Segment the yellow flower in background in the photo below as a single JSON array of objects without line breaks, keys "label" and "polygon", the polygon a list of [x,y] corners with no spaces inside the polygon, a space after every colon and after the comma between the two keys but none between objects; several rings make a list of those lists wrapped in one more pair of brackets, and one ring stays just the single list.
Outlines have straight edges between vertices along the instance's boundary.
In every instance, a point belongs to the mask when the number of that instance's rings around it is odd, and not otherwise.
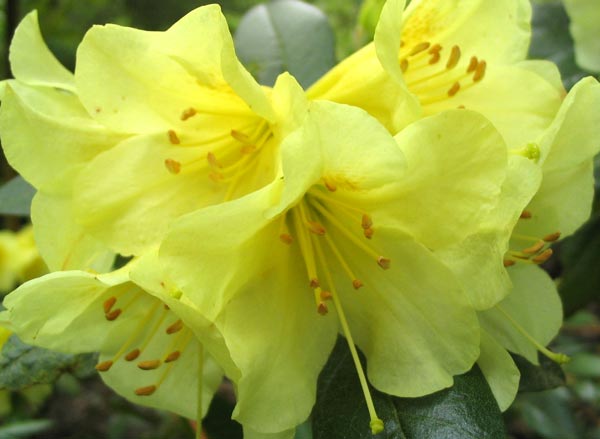
[{"label": "yellow flower in background", "polygon": [[26,281],[45,274],[48,270],[41,258],[33,237],[33,231],[31,225],[24,227],[17,232],[6,230],[0,231],[0,291],[5,293],[10,291],[17,285]]},{"label": "yellow flower in background", "polygon": [[570,19],[570,31],[574,41],[575,55],[577,64],[582,68],[591,72],[600,72],[600,4],[595,0],[562,0]]}]

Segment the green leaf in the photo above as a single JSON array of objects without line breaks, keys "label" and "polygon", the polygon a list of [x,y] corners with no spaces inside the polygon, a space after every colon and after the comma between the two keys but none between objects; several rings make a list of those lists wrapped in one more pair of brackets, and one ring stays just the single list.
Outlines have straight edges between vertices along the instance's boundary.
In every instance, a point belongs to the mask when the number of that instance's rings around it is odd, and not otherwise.
[{"label": "green leaf", "polygon": [[81,354],[77,355],[60,353],[28,345],[20,341],[16,335],[12,335],[5,344],[0,355],[0,388],[12,390],[19,390],[35,384],[52,383],[64,372],[70,372],[80,378],[88,376],[94,372],[94,365],[98,362],[95,354]]},{"label": "green leaf", "polygon": [[559,255],[563,266],[562,279],[559,285],[559,292],[563,302],[564,312],[567,317],[593,300],[597,299],[600,288],[600,250],[600,215],[590,221],[572,236],[564,240],[561,244]]},{"label": "green leaf", "polygon": [[501,413],[485,379],[477,367],[464,375],[456,377],[454,386],[431,395],[419,398],[396,398],[371,389],[374,402],[379,417],[384,421],[386,429],[380,435],[372,436],[369,426],[369,416],[351,356],[345,340],[340,337],[335,348],[319,378],[317,400],[313,413],[313,439],[319,439],[366,438],[408,439],[505,439],[505,433]]},{"label": "green leaf", "polygon": [[561,2],[555,0],[542,3],[533,3],[532,38],[529,53],[529,58],[540,59],[547,59],[557,64],[562,75],[564,85],[568,91],[576,82],[587,74],[576,65],[575,61],[573,41],[569,32],[569,19]]},{"label": "green leaf", "polygon": [[519,392],[536,392],[551,389],[565,385],[565,374],[560,366],[546,357],[541,355],[539,359],[541,365],[537,366],[518,355],[513,354],[512,357],[520,372],[521,376],[519,387]]},{"label": "green leaf", "polygon": [[12,179],[0,187],[0,214],[5,215],[24,216],[26,217],[30,215],[30,208],[31,202],[35,193],[35,189],[20,176],[17,176]]},{"label": "green leaf", "polygon": [[0,439],[8,439],[27,438],[45,431],[51,428],[53,425],[52,421],[47,419],[43,419],[41,420],[29,420],[20,422],[16,422],[0,427]]},{"label": "green leaf", "polygon": [[253,7],[245,14],[239,24],[234,38],[237,54],[242,62],[261,84],[272,86],[279,74],[285,71],[290,72],[304,88],[308,87],[331,68],[335,62],[335,49],[333,31],[325,15],[316,7],[299,0],[276,0]]}]

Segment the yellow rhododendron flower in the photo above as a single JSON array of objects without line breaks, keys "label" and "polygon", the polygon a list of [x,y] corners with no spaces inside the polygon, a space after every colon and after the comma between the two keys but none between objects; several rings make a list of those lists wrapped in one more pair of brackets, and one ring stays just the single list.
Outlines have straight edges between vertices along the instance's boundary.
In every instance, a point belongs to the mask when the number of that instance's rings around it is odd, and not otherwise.
[{"label": "yellow rhododendron flower", "polygon": [[107,264],[93,265],[97,249],[129,255],[139,254],[157,244],[174,218],[207,205],[234,198],[259,188],[272,179],[278,165],[278,143],[303,117],[304,100],[299,85],[288,75],[282,75],[273,89],[259,86],[236,58],[227,25],[217,4],[195,9],[164,32],[150,32],[113,25],[96,26],[89,30],[78,49],[75,74],[68,73],[53,57],[42,42],[35,14],[28,15],[17,29],[11,48],[11,59],[16,79],[4,83],[0,123],[3,146],[10,163],[39,190],[32,208],[33,222],[45,257],[52,269],[85,268],[106,271]]},{"label": "yellow rhododendron flower", "polygon": [[[470,111],[456,110],[425,119],[406,128],[395,139],[379,124],[360,109],[332,103],[313,102],[304,124],[282,142],[282,172],[271,184],[243,198],[199,210],[176,220],[160,250],[159,259],[175,287],[210,324],[206,329],[193,320],[186,323],[199,331],[217,329],[227,347],[225,372],[236,384],[238,403],[233,416],[243,424],[247,434],[271,434],[275,437],[293,437],[293,428],[307,418],[314,403],[317,377],[333,346],[338,330],[345,335],[352,351],[355,342],[366,355],[369,380],[377,388],[392,395],[421,396],[452,385],[452,376],[469,370],[479,353],[478,325],[470,302],[449,270],[437,261],[431,250],[459,242],[476,229],[481,218],[494,207],[506,173],[506,145],[487,120]],[[147,289],[159,289],[162,281],[154,263],[140,272],[133,271],[133,278]],[[354,356],[370,410],[374,433],[382,427],[370,400],[355,350]],[[201,339],[212,353],[212,340],[208,337]],[[159,278],[150,285],[144,285],[153,276]],[[213,353],[219,362],[223,353]]]},{"label": "yellow rhododendron flower", "polygon": [[123,396],[136,403],[168,410],[189,418],[200,420],[208,409],[209,404],[222,378],[222,371],[205,351],[191,331],[167,304],[173,298],[152,296],[129,281],[129,265],[113,273],[96,275],[81,271],[55,272],[23,284],[5,298],[4,305],[7,309],[2,316],[23,341],[33,345],[68,353],[99,352],[100,358],[96,368],[105,382]]},{"label": "yellow rhododendron flower", "polygon": [[33,237],[33,231],[31,226],[26,226],[17,232],[6,230],[0,231],[0,292],[9,292],[18,284],[42,275],[47,272],[47,268],[41,258]]}]

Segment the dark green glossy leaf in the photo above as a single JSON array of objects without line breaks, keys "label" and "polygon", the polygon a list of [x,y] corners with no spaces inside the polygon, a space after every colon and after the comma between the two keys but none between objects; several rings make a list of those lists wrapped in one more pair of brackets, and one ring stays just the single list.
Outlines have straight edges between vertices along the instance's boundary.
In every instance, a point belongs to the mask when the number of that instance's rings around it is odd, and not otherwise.
[{"label": "dark green glossy leaf", "polygon": [[569,32],[569,20],[561,1],[549,1],[551,2],[537,3],[533,3],[532,40],[529,52],[529,57],[536,59],[547,59],[557,64],[561,73],[565,87],[569,89],[580,79],[587,75],[576,65],[574,54],[573,41]]},{"label": "dark green glossy leaf", "polygon": [[540,365],[536,366],[520,356],[513,354],[512,356],[515,363],[519,369],[521,376],[519,387],[519,392],[536,392],[555,388],[560,386],[565,385],[565,376],[561,367],[557,364],[544,356],[540,355]]},{"label": "dark green glossy leaf", "polygon": [[21,177],[17,176],[0,187],[0,214],[4,215],[25,216],[29,216],[31,202],[35,193],[35,189]]},{"label": "dark green glossy leaf", "polygon": [[500,411],[484,378],[478,368],[474,368],[471,372],[455,378],[455,385],[448,389],[420,398],[397,398],[378,392],[371,388],[375,406],[379,416],[385,423],[386,431],[376,436],[372,435],[369,426],[369,416],[357,376],[346,341],[340,338],[332,354],[319,379],[317,401],[313,414],[313,439],[329,439],[346,438],[359,439],[366,438],[421,439],[505,439],[504,426]]},{"label": "dark green glossy leaf", "polygon": [[92,354],[81,354],[77,355],[60,353],[28,345],[20,341],[16,335],[12,335],[7,341],[0,354],[0,388],[12,390],[18,390],[35,384],[52,383],[64,372],[70,372],[81,378],[88,376],[94,372],[94,366],[97,361],[96,356]]},{"label": "dark green glossy leaf", "polygon": [[565,315],[570,315],[593,300],[597,300],[600,289],[600,251],[600,215],[590,221],[576,233],[562,242],[559,254],[563,266],[562,279],[559,285],[559,290],[563,303]]},{"label": "dark green glossy leaf", "polygon": [[273,85],[277,76],[284,71],[290,72],[304,88],[308,87],[333,66],[335,62],[334,36],[326,16],[317,8],[299,0],[276,0],[253,7],[247,12],[239,23],[235,36],[235,44],[238,57],[262,85]]}]

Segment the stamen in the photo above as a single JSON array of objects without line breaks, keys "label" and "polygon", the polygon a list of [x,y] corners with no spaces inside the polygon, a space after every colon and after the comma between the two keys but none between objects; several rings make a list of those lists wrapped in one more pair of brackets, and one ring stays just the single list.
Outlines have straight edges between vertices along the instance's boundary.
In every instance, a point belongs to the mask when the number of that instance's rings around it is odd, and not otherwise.
[{"label": "stamen", "polygon": [[148,360],[146,361],[142,361],[137,364],[138,368],[142,369],[143,370],[153,370],[157,368],[161,365],[161,361],[159,360]]},{"label": "stamen", "polygon": [[324,227],[319,223],[315,221],[307,221],[309,231],[317,235],[321,236],[325,235],[326,231]]},{"label": "stamen", "polygon": [[521,219],[530,219],[532,217],[532,213],[529,211],[525,210],[521,213],[520,218]]},{"label": "stamen", "polygon": [[183,324],[182,320],[178,319],[177,321],[172,324],[166,329],[166,333],[170,335],[175,333],[179,331],[183,328]]},{"label": "stamen", "polygon": [[181,163],[172,159],[167,159],[164,161],[166,169],[172,174],[179,174],[181,169]]},{"label": "stamen", "polygon": [[230,133],[232,137],[240,142],[245,143],[250,143],[250,139],[249,136],[239,131],[232,129]]},{"label": "stamen", "polygon": [[530,254],[534,254],[538,253],[545,245],[545,243],[542,239],[533,245],[529,247],[522,250],[523,253]]},{"label": "stamen", "polygon": [[538,264],[541,264],[547,261],[553,254],[553,250],[549,248],[533,258],[532,257],[532,261]]},{"label": "stamen", "polygon": [[320,302],[317,306],[317,311],[320,315],[324,316],[324,315],[328,314],[328,309],[327,305],[323,302]]},{"label": "stamen", "polygon": [[460,59],[461,53],[459,46],[456,45],[452,47],[452,48],[450,56],[446,65],[446,68],[449,70],[455,67],[458,63]]},{"label": "stamen", "polygon": [[363,282],[358,279],[354,279],[352,282],[354,288],[358,290],[359,289],[363,286]]},{"label": "stamen", "polygon": [[310,278],[309,286],[314,289],[320,287],[320,283],[318,279],[316,278],[312,278],[311,280]]},{"label": "stamen", "polygon": [[371,228],[367,228],[369,229],[364,229],[363,233],[364,235],[367,239],[371,239],[374,234],[374,230]]},{"label": "stamen", "polygon": [[109,313],[116,302],[117,300],[118,299],[114,296],[112,296],[104,302],[103,305],[104,310],[105,314]]},{"label": "stamen", "polygon": [[182,121],[184,121],[192,117],[197,114],[196,110],[195,109],[190,107],[182,112],[181,117],[180,117]]},{"label": "stamen", "polygon": [[293,242],[293,237],[290,235],[286,233],[282,233],[281,235],[280,233],[280,240],[284,243],[288,245],[291,245]]},{"label": "stamen", "polygon": [[243,155],[251,154],[257,150],[256,146],[252,145],[245,145],[240,149],[240,153]]},{"label": "stamen", "polygon": [[475,75],[474,73],[473,80],[474,82],[478,82],[482,80],[485,74],[487,64],[485,60],[481,60],[478,64],[475,70]]},{"label": "stamen", "polygon": [[561,232],[556,232],[545,236],[542,240],[548,243],[557,241],[560,237],[561,236]]},{"label": "stamen", "polygon": [[457,94],[460,89],[460,84],[457,80],[448,91],[447,93],[449,97],[452,97]]},{"label": "stamen", "polygon": [[570,357],[565,354],[561,353],[555,353],[549,350],[545,347],[540,344],[515,320],[505,311],[501,305],[496,305],[496,308],[504,315],[517,331],[521,333],[534,347],[544,355],[551,360],[559,364],[564,364],[570,361]]},{"label": "stamen", "polygon": [[170,143],[175,145],[180,144],[180,140],[174,130],[169,130],[167,134],[168,134],[168,138]]},{"label": "stamen", "polygon": [[373,224],[372,219],[369,214],[363,214],[361,220],[361,227],[366,230],[371,228]]},{"label": "stamen", "polygon": [[505,259],[503,262],[504,267],[506,267],[507,268],[516,264],[516,261],[508,259]]},{"label": "stamen", "polygon": [[122,311],[121,309],[115,309],[105,314],[105,316],[106,320],[111,321],[113,321],[121,315]]},{"label": "stamen", "polygon": [[217,161],[216,157],[213,152],[208,152],[207,155],[207,160],[209,164],[213,169],[218,168],[223,168],[223,166]]},{"label": "stamen", "polygon": [[327,189],[331,192],[335,192],[337,189],[337,187],[334,182],[329,179],[324,179],[324,184]]},{"label": "stamen", "polygon": [[327,265],[322,249],[318,243],[316,247],[319,258],[323,265],[326,279],[331,288],[332,299],[341,325],[351,353],[363,392],[369,413],[371,418],[370,423],[371,430],[373,434],[377,434],[384,430],[384,423],[377,415],[364,371],[357,352],[349,326],[335,287],[332,277]]},{"label": "stamen", "polygon": [[320,295],[320,299],[324,301],[330,300],[332,299],[332,295],[331,292],[324,290],[323,290],[318,294]]},{"label": "stamen", "polygon": [[158,386],[153,385],[142,387],[135,389],[135,394],[139,396],[147,396],[151,395],[156,391],[157,387]]},{"label": "stamen", "polygon": [[409,56],[413,56],[428,49],[430,47],[430,43],[428,42],[422,42],[413,47],[413,48],[409,54]]},{"label": "stamen", "polygon": [[469,64],[466,71],[468,73],[474,72],[476,69],[479,63],[479,62],[476,56],[472,56]]},{"label": "stamen", "polygon": [[352,281],[353,287],[358,290],[363,285],[361,281],[357,279],[355,275],[347,262],[335,244],[332,238],[328,234],[326,237],[326,241],[338,261],[347,275]]},{"label": "stamen", "polygon": [[391,264],[391,260],[382,256],[380,256],[377,260],[378,265],[385,270],[389,269]]},{"label": "stamen", "polygon": [[105,372],[109,370],[112,366],[113,365],[113,361],[108,360],[100,363],[95,366],[95,369],[100,372]]},{"label": "stamen", "polygon": [[141,352],[139,348],[138,350],[137,348],[131,351],[124,357],[126,361],[132,361],[138,358]]},{"label": "stamen", "polygon": [[440,54],[437,50],[436,52],[431,53],[432,56],[429,61],[429,64],[432,65],[436,64],[441,58]]},{"label": "stamen", "polygon": [[166,357],[164,361],[165,363],[169,363],[175,361],[180,357],[181,353],[180,351],[176,351],[172,352]]},{"label": "stamen", "polygon": [[402,59],[400,63],[400,67],[402,71],[402,72],[406,72],[407,68],[408,70],[409,63],[407,59]]},{"label": "stamen", "polygon": [[293,216],[293,221],[297,231],[300,250],[305,264],[309,281],[313,279],[317,279],[316,265],[312,248],[311,240],[302,224],[306,219],[302,202],[298,205],[298,209],[293,209],[291,212]]}]

